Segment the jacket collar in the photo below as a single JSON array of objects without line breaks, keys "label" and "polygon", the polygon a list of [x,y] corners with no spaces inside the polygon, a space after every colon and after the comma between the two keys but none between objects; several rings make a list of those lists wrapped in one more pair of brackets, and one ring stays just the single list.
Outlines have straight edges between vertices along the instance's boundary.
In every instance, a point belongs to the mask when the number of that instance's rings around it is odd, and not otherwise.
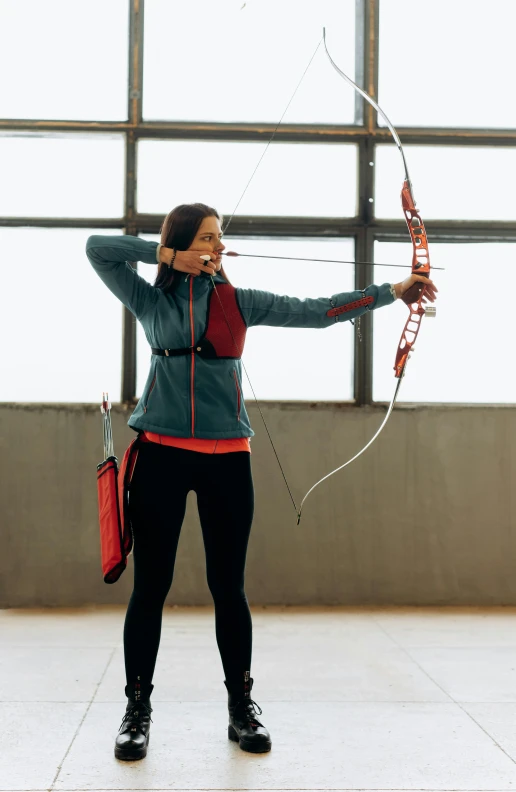
[{"label": "jacket collar", "polygon": [[[193,290],[194,298],[197,299],[212,289],[211,277],[204,273],[196,277],[186,274],[182,272],[178,272],[179,280],[175,289],[175,293],[181,298],[186,299],[190,299],[190,281],[193,280]],[[218,272],[214,277],[215,285],[228,283]]]}]

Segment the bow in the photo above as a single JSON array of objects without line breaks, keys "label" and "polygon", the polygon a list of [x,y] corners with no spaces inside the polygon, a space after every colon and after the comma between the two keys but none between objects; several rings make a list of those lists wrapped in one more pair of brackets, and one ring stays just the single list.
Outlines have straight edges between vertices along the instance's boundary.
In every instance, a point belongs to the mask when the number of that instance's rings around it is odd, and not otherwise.
[{"label": "bow", "polygon": [[[395,375],[398,381],[390,404],[385,417],[377,432],[361,450],[345,463],[322,478],[311,487],[302,499],[298,514],[298,526],[300,522],[303,505],[308,497],[322,482],[349,465],[359,457],[372,445],[384,428],[393,410],[409,358],[420,329],[422,316],[427,315],[435,318],[435,308],[423,306],[426,284],[417,281],[403,294],[402,299],[409,307],[409,316],[406,321],[397,349],[394,367]],[[402,208],[413,246],[412,265],[411,273],[429,277],[430,269],[430,261],[426,231],[420,214],[417,210],[406,160],[402,145],[396,130],[384,112],[371,96],[361,88],[339,68],[330,55],[326,42],[326,32],[323,28],[323,40],[326,53],[331,64],[340,76],[344,79],[380,113],[387,125],[394,139],[403,161],[404,177],[401,193]]]},{"label": "bow", "polygon": [[[349,465],[364,453],[375,441],[385,426],[393,410],[408,361],[420,328],[422,315],[435,316],[435,309],[422,307],[426,286],[418,281],[406,291],[402,298],[409,308],[409,316],[405,324],[397,350],[394,368],[395,376],[398,380],[393,397],[381,426],[367,444],[349,460],[326,475],[314,484],[304,496],[298,509],[284,472],[251,382],[243,361],[242,364],[264,425],[297,515],[297,525],[300,523],[303,506],[307,498],[321,483]],[[402,208],[413,245],[412,273],[428,277],[430,272],[430,263],[427,237],[422,218],[417,210],[405,156],[398,134],[387,116],[373,99],[341,70],[333,60],[326,45],[326,32],[324,28],[322,39],[328,59],[336,71],[381,114],[388,126],[402,157],[405,176],[401,193]],[[264,156],[276,133],[320,46],[319,42],[296,88],[270,138],[241,196],[224,229],[226,231]],[[211,278],[216,293],[230,333],[236,346],[236,342],[213,278]],[[227,255],[239,255],[231,252]]]}]

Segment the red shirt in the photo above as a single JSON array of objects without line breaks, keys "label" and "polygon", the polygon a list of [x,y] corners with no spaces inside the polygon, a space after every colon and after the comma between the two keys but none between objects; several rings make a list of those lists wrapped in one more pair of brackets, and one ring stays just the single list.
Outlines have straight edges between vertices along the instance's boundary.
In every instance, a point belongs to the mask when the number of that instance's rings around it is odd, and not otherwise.
[{"label": "red shirt", "polygon": [[214,454],[227,453],[239,451],[246,451],[251,453],[249,437],[220,439],[190,438],[181,438],[145,431],[144,433],[148,440],[161,444],[198,452],[210,454]]}]

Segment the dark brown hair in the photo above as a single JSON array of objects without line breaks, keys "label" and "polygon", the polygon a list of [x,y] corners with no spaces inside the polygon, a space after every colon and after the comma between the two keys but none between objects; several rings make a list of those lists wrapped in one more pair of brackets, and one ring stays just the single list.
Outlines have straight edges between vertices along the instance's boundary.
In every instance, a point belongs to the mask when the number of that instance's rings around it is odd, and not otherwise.
[{"label": "dark brown hair", "polygon": [[[166,216],[162,224],[160,241],[165,247],[183,251],[188,249],[192,243],[204,218],[214,216],[222,223],[222,218],[215,209],[202,203],[195,203],[191,204],[183,204],[176,207]],[[164,262],[160,262],[154,286],[167,292],[173,287],[175,271]],[[222,267],[219,274],[229,281]]]}]

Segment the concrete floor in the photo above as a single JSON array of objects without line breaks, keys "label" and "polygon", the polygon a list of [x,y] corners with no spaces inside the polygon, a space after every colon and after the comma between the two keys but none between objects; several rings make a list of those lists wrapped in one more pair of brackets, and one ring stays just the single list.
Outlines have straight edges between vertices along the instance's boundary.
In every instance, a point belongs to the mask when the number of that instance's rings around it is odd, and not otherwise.
[{"label": "concrete floor", "polygon": [[0,782],[1,792],[19,790],[330,790],[516,790],[516,608],[446,608],[362,609],[334,608],[254,608],[253,697],[264,711],[261,718],[272,734],[272,752],[262,755],[248,754],[227,739],[227,710],[222,668],[215,640],[212,608],[165,608],[162,637],[154,681],[151,739],[147,759],[131,763],[119,762],[113,755],[114,740],[125,709],[122,634],[125,607],[100,606],[79,610],[0,610],[1,679],[0,684],[1,739]]}]

